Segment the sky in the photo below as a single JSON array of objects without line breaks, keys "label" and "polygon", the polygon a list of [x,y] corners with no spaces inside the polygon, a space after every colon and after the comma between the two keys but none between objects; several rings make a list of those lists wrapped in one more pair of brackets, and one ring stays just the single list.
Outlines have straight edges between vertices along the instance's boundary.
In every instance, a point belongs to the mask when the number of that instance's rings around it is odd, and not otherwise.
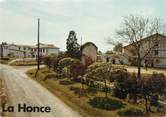
[{"label": "sky", "polygon": [[70,30],[74,30],[76,32],[79,45],[82,37],[82,44],[88,41],[95,43],[100,51],[104,52],[108,50],[112,49],[112,45],[107,44],[106,38],[115,36],[116,30],[120,28],[121,22],[123,21],[123,17],[131,14],[138,15],[154,17],[158,17],[166,21],[166,0],[0,0],[0,42],[5,42],[9,43],[33,45],[37,43],[37,18],[40,18],[40,41],[44,43],[53,44],[59,48],[64,51],[66,47],[66,40],[68,36]]}]

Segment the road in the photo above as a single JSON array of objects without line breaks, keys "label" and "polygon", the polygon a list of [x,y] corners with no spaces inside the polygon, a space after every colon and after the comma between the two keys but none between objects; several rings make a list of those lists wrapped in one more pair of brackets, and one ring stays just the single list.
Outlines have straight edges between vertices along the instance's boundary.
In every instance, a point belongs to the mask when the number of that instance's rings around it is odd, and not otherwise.
[{"label": "road", "polygon": [[[166,75],[166,69],[161,69],[153,68],[149,68],[146,70],[145,68],[141,68],[141,73],[144,74],[153,74],[154,72],[159,73],[164,73],[162,74]],[[125,66],[127,67],[123,67],[126,68],[129,72],[133,72],[137,73],[137,67],[129,66]]]},{"label": "road", "polygon": [[[73,110],[62,102],[62,101],[51,93],[46,89],[36,82],[30,78],[24,73],[25,69],[24,70],[16,69],[10,66],[0,64],[0,76],[4,79],[7,89],[11,103],[12,106],[13,104],[15,108],[15,112],[12,113],[12,117],[81,117],[77,112]],[[19,104],[24,104],[24,103],[28,106],[50,106],[51,108],[51,112],[49,113],[39,113],[41,112],[36,113],[26,112],[17,112],[18,103]]]}]

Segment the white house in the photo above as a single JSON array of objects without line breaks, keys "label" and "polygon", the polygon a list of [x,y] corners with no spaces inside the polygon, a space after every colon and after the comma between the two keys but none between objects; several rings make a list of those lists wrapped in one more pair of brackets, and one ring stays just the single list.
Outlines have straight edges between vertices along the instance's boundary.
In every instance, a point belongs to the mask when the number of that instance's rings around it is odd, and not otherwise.
[{"label": "white house", "polygon": [[[0,46],[0,55],[4,57],[16,57],[20,58],[25,57],[36,57],[37,55],[37,45],[25,45],[9,44],[0,44],[1,48]],[[58,56],[59,52],[59,48],[51,44],[44,44],[40,43],[40,56],[44,56],[52,54],[57,54]]]},{"label": "white house", "polygon": [[[150,50],[147,55],[142,62],[142,66],[143,65],[145,64],[145,60],[147,62],[149,67],[155,67],[166,68],[166,36],[164,35],[162,35],[157,33],[153,35],[152,35],[141,40],[142,41],[141,44],[141,49],[140,47],[141,55],[139,56],[143,57],[148,50]],[[134,46],[134,44],[130,44],[128,45],[123,47],[123,53],[129,56],[132,61],[135,60],[137,60],[137,56]],[[151,48],[153,49],[150,49]]]},{"label": "white house", "polygon": [[109,62],[107,63],[111,62],[113,64],[128,64],[128,56],[126,54],[120,53],[113,53],[107,54],[109,53],[105,53],[101,55],[101,58],[102,62]]},{"label": "white house", "polygon": [[[59,53],[59,48],[55,46],[52,44],[42,44],[41,42],[40,47],[40,56],[44,56],[54,54],[58,55]],[[37,54],[37,46],[38,45],[34,46],[30,49],[32,49],[33,56],[35,56],[36,58]]]}]

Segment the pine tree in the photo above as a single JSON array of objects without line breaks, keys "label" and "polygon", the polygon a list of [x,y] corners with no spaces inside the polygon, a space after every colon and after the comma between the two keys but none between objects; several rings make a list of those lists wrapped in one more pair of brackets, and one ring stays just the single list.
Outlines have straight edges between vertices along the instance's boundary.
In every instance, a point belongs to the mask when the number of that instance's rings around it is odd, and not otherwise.
[{"label": "pine tree", "polygon": [[77,42],[76,34],[75,31],[71,31],[70,30],[69,35],[67,39],[66,46],[67,52],[66,50],[67,55],[74,58],[78,58],[79,60],[80,56],[80,49],[79,51],[80,47],[80,46]]}]

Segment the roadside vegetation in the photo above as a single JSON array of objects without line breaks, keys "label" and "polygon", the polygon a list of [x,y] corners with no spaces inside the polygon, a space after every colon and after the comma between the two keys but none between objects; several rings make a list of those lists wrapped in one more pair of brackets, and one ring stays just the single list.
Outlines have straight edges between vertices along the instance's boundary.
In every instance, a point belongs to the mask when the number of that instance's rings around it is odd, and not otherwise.
[{"label": "roadside vegetation", "polygon": [[22,62],[16,61],[18,62],[14,62],[9,65],[16,66],[27,66],[36,65],[38,63],[35,61],[28,62],[24,61],[26,62],[20,61]]},{"label": "roadside vegetation", "polygon": [[12,59],[8,57],[4,57],[2,58],[1,56],[0,61],[0,63],[3,64],[8,64]]},{"label": "roadside vegetation", "polygon": [[8,64],[14,66],[27,66],[36,65],[37,63],[36,59],[34,58],[18,58],[20,59],[15,59],[9,62]]},{"label": "roadside vegetation", "polygon": [[[8,64],[12,66],[25,66],[36,65],[37,64],[36,59],[30,58],[18,58],[20,59],[16,58],[5,57],[1,58],[0,59],[0,63],[3,64]],[[31,60],[28,60],[29,59]]]},{"label": "roadside vegetation", "polygon": [[0,116],[4,117],[8,117],[8,114],[4,112],[2,112],[2,107],[4,107],[9,101],[6,91],[5,87],[4,86],[4,80],[3,82],[2,78],[0,78]]},{"label": "roadside vegetation", "polygon": [[[131,116],[154,116],[158,117],[165,114],[165,106],[157,102],[160,100],[165,100],[165,87],[166,79],[163,74],[154,74],[145,80],[144,77],[141,81],[137,82],[136,78],[136,74],[130,74],[126,69],[121,66],[116,66],[109,63],[95,63],[89,66],[85,66],[77,59],[66,57],[63,54],[58,56],[52,56],[44,58],[43,60],[47,67],[40,69],[35,79],[35,74],[36,70],[34,69],[27,72],[28,75],[45,87],[61,99],[67,104],[74,109],[78,111],[84,116],[91,116],[108,117],[112,116],[116,117]],[[159,87],[163,87],[162,89]]]},{"label": "roadside vegetation", "polygon": [[137,110],[141,115],[143,111],[143,109],[139,106],[133,105],[129,103],[126,101],[124,101],[112,96],[110,92],[108,95],[108,98],[105,98],[105,93],[103,88],[99,89],[92,87],[94,86],[89,86],[85,84],[84,84],[83,88],[81,82],[78,82],[69,78],[62,76],[64,75],[55,74],[55,72],[51,70],[50,71],[47,67],[45,68],[41,68],[41,69],[38,74],[37,78],[35,78],[35,69],[28,71],[27,74],[31,77],[49,90],[54,94],[57,96],[68,105],[79,112],[82,115],[86,117],[90,116],[107,117],[113,116],[114,117],[120,117],[120,114],[124,115],[123,114],[123,112],[133,111],[132,114],[137,113]]}]

